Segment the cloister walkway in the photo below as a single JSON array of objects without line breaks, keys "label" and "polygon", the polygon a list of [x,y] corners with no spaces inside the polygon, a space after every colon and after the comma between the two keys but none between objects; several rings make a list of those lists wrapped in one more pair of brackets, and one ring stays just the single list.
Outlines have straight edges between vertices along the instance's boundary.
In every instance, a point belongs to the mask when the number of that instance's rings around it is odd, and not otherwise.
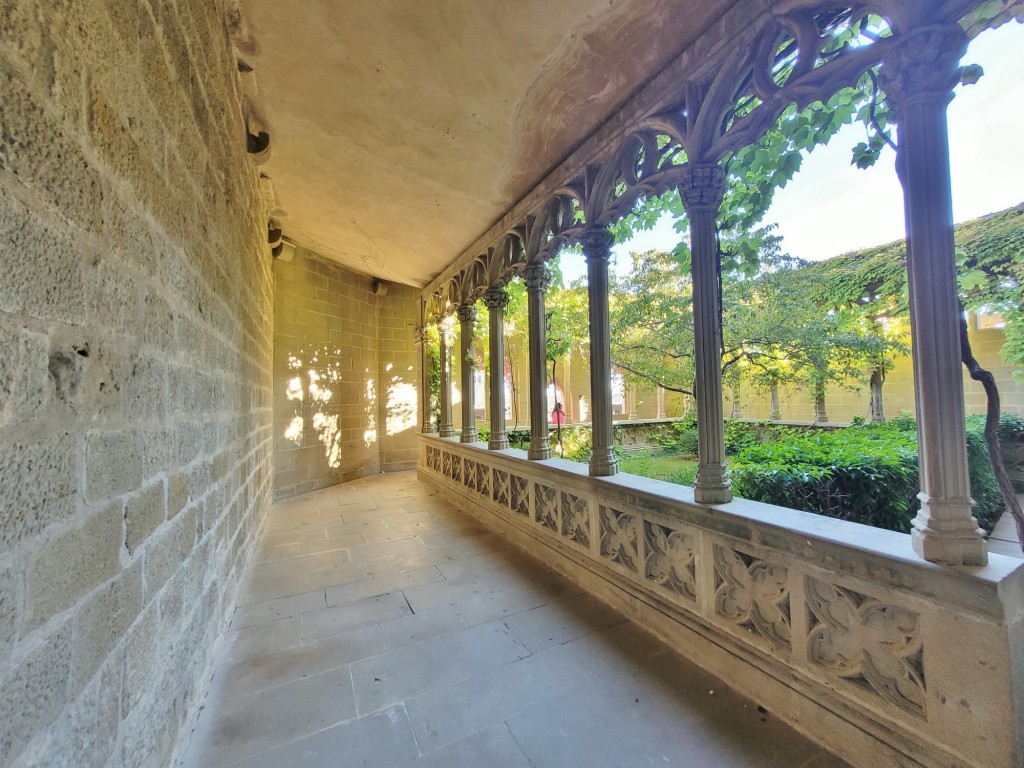
[{"label": "cloister walkway", "polygon": [[409,472],[365,479],[278,503],[273,509],[219,658],[210,690],[186,758],[187,768],[332,766],[336,768],[410,766],[514,768],[641,766],[829,768],[846,765],[672,651],[436,494]]}]

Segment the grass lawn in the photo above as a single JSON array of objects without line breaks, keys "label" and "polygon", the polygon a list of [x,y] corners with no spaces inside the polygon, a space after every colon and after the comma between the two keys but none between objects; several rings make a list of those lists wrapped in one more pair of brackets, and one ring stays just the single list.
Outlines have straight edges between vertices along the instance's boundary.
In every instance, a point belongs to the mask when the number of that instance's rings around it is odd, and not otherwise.
[{"label": "grass lawn", "polygon": [[697,468],[697,462],[691,457],[667,455],[652,455],[651,451],[636,452],[620,457],[620,470],[624,472],[684,485],[693,485]]}]

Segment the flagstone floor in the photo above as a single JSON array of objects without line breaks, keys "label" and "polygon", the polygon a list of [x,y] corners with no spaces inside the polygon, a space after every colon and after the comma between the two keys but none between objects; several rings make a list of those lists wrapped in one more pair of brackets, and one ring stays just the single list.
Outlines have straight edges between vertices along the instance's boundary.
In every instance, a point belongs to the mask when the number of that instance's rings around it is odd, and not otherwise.
[{"label": "flagstone floor", "polygon": [[422,485],[410,472],[373,477],[310,494],[274,505],[226,641],[221,646],[212,685],[185,759],[187,768],[395,767],[442,768],[599,768],[603,766],[717,768],[839,768],[846,765],[641,630]]}]

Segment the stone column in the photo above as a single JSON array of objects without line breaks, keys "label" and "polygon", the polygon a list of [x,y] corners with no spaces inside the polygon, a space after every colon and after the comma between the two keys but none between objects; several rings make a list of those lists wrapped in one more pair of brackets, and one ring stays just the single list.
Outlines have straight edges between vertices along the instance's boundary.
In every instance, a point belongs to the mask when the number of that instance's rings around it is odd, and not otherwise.
[{"label": "stone column", "polygon": [[531,440],[528,455],[530,460],[542,460],[551,458],[548,429],[548,404],[546,400],[546,375],[547,367],[545,294],[551,279],[551,274],[547,267],[541,264],[532,264],[524,270],[524,279],[527,287],[529,351]]},{"label": "stone column", "polygon": [[637,411],[638,392],[636,388],[630,386],[627,390],[627,398],[628,402],[627,415],[627,420],[635,420],[639,419],[639,415]]},{"label": "stone column", "polygon": [[722,348],[718,268],[719,262],[716,218],[725,189],[725,172],[716,165],[689,166],[680,191],[690,222],[691,261],[695,344],[695,394],[698,434],[698,469],[695,485],[695,500],[705,504],[723,503],[732,500],[731,484],[726,471],[721,360]]},{"label": "stone column", "polygon": [[441,422],[439,436],[445,438],[454,436],[452,405],[450,343],[450,318],[444,318],[439,325],[440,353],[440,394]]},{"label": "stone column", "polygon": [[614,440],[612,410],[610,330],[608,291],[608,265],[613,237],[607,229],[599,228],[585,231],[580,240],[587,263],[588,273],[588,297],[590,348],[592,451],[589,472],[591,476],[610,476],[618,473],[618,462],[613,450]]},{"label": "stone column", "polygon": [[420,376],[420,381],[418,403],[418,419],[422,433],[431,434],[435,432],[435,427],[430,406],[431,395],[429,381],[429,358],[426,351],[427,343],[427,337],[425,329],[418,326],[414,331],[414,340],[416,345]]},{"label": "stone column", "polygon": [[472,355],[472,344],[477,313],[475,307],[471,305],[464,305],[457,308],[457,316],[460,323],[460,354],[462,386],[462,430],[460,442],[465,443],[476,442],[478,436],[475,417],[475,389],[473,383],[474,365]]},{"label": "stone column", "polygon": [[972,514],[965,434],[960,338],[961,313],[957,292],[946,111],[959,77],[959,61],[966,48],[966,37],[959,27],[924,27],[904,35],[899,45],[887,56],[882,68],[882,85],[897,114],[899,146],[896,163],[904,190],[908,253],[908,277],[919,452],[921,509],[913,523],[912,538],[914,550],[926,560],[954,565],[983,565],[988,561],[985,542]]},{"label": "stone column", "polygon": [[490,401],[491,419],[490,423],[491,433],[487,448],[493,450],[501,450],[509,447],[506,431],[504,394],[505,394],[504,379],[504,310],[508,303],[508,294],[502,289],[492,289],[485,293],[484,300],[489,312],[489,357]]},{"label": "stone column", "polygon": [[657,388],[657,419],[663,419],[667,418],[666,407],[666,390],[662,386]]}]

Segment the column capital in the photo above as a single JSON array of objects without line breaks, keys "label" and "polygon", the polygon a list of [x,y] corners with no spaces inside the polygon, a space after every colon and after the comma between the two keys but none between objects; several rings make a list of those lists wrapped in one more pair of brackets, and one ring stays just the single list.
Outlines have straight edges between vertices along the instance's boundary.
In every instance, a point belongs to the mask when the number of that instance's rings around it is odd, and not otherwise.
[{"label": "column capital", "polygon": [[921,103],[947,103],[953,98],[953,88],[959,83],[961,70],[959,63],[966,51],[968,40],[963,30],[957,25],[921,27],[901,36],[886,56],[879,74],[880,85],[894,109],[898,112],[910,105]]},{"label": "column capital", "polygon": [[725,170],[715,164],[703,165],[694,165],[688,164],[681,172],[681,178],[678,188],[687,212],[708,211],[717,213],[721,205],[725,190],[726,176]]},{"label": "column capital", "polygon": [[509,298],[507,292],[502,288],[486,290],[483,298],[485,304],[490,310],[503,309],[509,304]]},{"label": "column capital", "polygon": [[608,261],[610,257],[610,250],[615,238],[608,229],[602,227],[584,230],[579,239],[585,257],[588,262],[596,260]]},{"label": "column capital", "polygon": [[477,318],[477,309],[471,304],[459,306],[456,311],[457,318],[462,324],[476,322]]},{"label": "column capital", "polygon": [[523,274],[524,281],[529,291],[534,291],[545,292],[549,286],[552,278],[551,271],[545,264],[531,264],[526,267]]}]

